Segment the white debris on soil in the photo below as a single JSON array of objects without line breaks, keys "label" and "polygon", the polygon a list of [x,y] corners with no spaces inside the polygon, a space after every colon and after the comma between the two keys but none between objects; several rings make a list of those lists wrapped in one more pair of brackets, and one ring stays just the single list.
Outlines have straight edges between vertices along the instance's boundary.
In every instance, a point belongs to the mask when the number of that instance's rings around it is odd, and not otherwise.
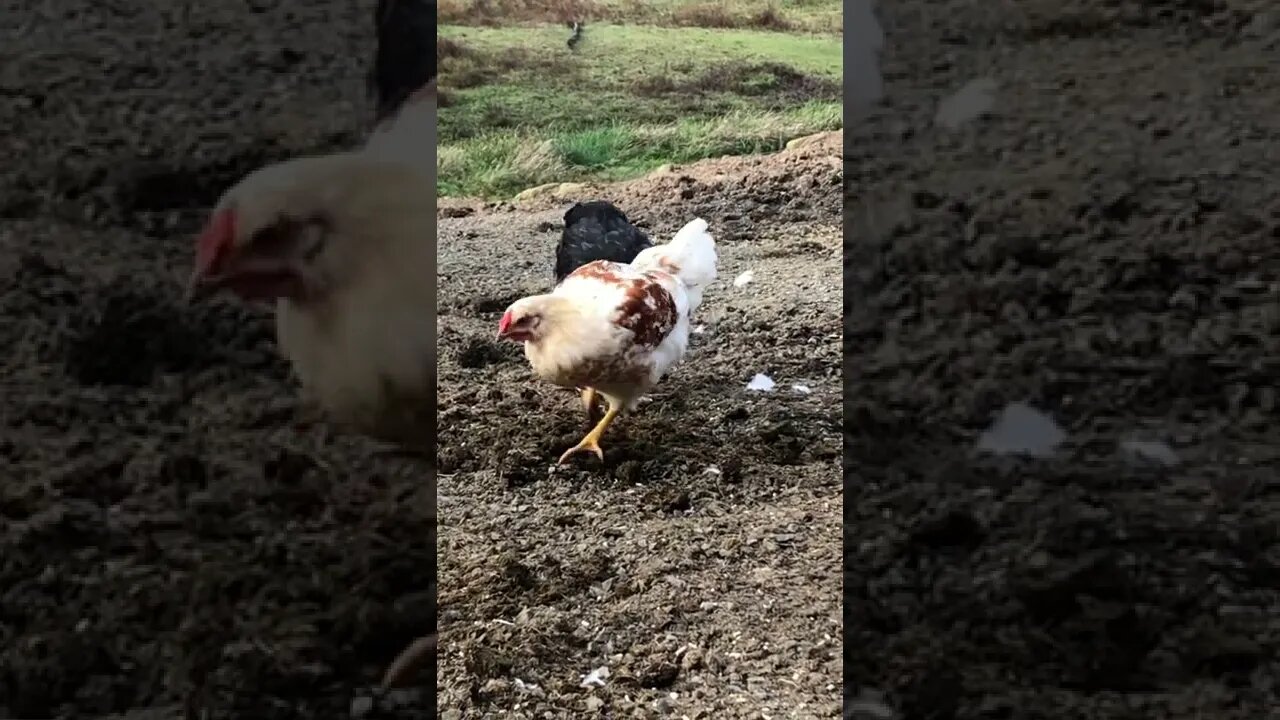
[{"label": "white debris on soil", "polygon": [[1170,446],[1163,442],[1153,441],[1125,440],[1119,444],[1121,453],[1132,461],[1155,463],[1167,467],[1176,466],[1180,461],[1178,455]]},{"label": "white debris on soil", "polygon": [[711,465],[704,469],[703,474],[717,475],[721,475],[722,473],[721,469],[716,465]]},{"label": "white debris on soil", "polygon": [[747,270],[738,275],[733,282],[734,287],[742,287],[750,283],[754,280],[754,272],[751,270]]},{"label": "white debris on soil", "polygon": [[997,86],[995,79],[983,77],[972,80],[955,93],[945,99],[940,103],[935,116],[935,123],[945,128],[953,130],[990,112],[994,104],[994,97]]},{"label": "white debris on soil", "polygon": [[705,333],[706,329],[705,325],[700,324],[692,328],[692,333],[700,335]]},{"label": "white debris on soil", "polygon": [[1049,416],[1023,403],[1012,403],[1004,408],[1000,416],[992,426],[981,435],[977,446],[979,450],[1001,455],[1024,455],[1040,458],[1050,457],[1067,435]]},{"label": "white debris on soil", "polygon": [[607,666],[602,666],[593,670],[588,674],[584,676],[580,685],[585,688],[596,687],[602,687],[606,684],[606,680],[609,676],[610,672]]},{"label": "white debris on soil", "polygon": [[752,391],[770,392],[775,388],[775,382],[769,376],[758,373],[750,380],[746,387],[747,390]]},{"label": "white debris on soil", "polygon": [[364,696],[357,696],[353,698],[350,704],[349,713],[350,717],[357,720],[366,717],[374,709],[374,699],[366,695]]},{"label": "white debris on soil", "polygon": [[677,693],[672,692],[664,696],[655,699],[652,704],[653,709],[660,714],[668,714],[674,711],[674,706],[679,697]]},{"label": "white debris on soil", "polygon": [[804,384],[793,384],[792,389],[796,392],[802,394],[810,394],[812,391],[810,387]]},{"label": "white debris on soil", "polygon": [[539,685],[532,683],[528,683],[518,678],[514,678],[514,684],[518,690],[540,697],[545,697],[545,693]]},{"label": "white debris on soil", "polygon": [[844,716],[846,720],[895,720],[897,714],[885,702],[882,694],[874,691],[864,690],[855,698],[849,700],[845,707]]}]

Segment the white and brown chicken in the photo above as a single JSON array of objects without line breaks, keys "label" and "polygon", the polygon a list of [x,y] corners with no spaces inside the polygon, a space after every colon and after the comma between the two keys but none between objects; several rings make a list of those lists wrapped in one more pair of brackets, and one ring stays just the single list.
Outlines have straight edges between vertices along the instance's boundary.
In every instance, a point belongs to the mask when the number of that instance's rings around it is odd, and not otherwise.
[{"label": "white and brown chicken", "polygon": [[603,461],[602,435],[622,411],[634,409],[642,397],[683,358],[688,348],[691,314],[700,306],[705,289],[717,276],[717,248],[706,221],[700,218],[687,223],[668,243],[640,250],[629,263],[600,260],[584,263],[565,276],[552,292],[519,299],[504,312],[498,327],[498,338],[523,343],[526,356],[538,378],[563,387],[581,389],[589,418],[594,419],[594,396],[599,395],[608,403],[607,411],[578,444],[564,452],[558,462],[563,463],[577,453],[590,452]]}]

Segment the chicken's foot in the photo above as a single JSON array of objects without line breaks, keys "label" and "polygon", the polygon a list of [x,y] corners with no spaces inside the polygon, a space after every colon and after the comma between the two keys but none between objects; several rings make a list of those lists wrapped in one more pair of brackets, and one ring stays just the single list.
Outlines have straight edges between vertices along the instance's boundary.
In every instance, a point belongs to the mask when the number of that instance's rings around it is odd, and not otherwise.
[{"label": "chicken's foot", "polygon": [[598,423],[598,407],[596,403],[596,391],[589,387],[582,389],[581,393],[582,401],[587,413],[587,425],[588,429],[592,428]]},{"label": "chicken's foot", "polygon": [[603,462],[604,454],[599,445],[599,441],[606,429],[610,426],[621,410],[621,406],[608,397],[609,408],[598,424],[576,445],[563,453],[557,464],[563,464],[572,456],[580,452],[592,452]]}]

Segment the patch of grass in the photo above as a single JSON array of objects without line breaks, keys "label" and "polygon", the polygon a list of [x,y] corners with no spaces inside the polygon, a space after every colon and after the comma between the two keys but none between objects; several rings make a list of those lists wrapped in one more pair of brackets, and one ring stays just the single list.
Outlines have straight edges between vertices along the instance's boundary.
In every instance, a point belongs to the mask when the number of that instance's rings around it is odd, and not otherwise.
[{"label": "patch of grass", "polygon": [[[440,187],[443,194],[502,197],[531,186],[551,182],[624,179],[666,163],[682,163],[722,155],[773,151],[793,137],[840,127],[841,39],[839,35],[698,27],[590,24],[575,52],[566,47],[568,28],[544,24],[513,27],[441,26],[438,48],[442,97],[440,120]],[[654,8],[699,8],[702,4],[656,0]],[[493,0],[496,7],[548,5],[520,0]],[[624,4],[631,0],[599,0]]]},{"label": "patch of grass", "polygon": [[543,23],[565,24],[571,22],[692,27],[842,33],[842,3],[837,0],[790,0],[767,2],[747,0],[567,0],[441,0],[438,5],[438,21],[441,25],[502,26]]},{"label": "patch of grass", "polygon": [[600,170],[617,164],[619,158],[626,157],[634,146],[637,138],[632,129],[626,126],[616,125],[600,128],[584,130],[553,137],[552,146],[567,166],[591,170]]},{"label": "patch of grass", "polygon": [[741,113],[734,112],[718,118],[688,119],[665,125],[613,125],[606,127],[556,133],[547,138],[536,134],[494,133],[440,147],[438,185],[443,196],[507,197],[524,189],[546,183],[590,180],[609,181],[636,177],[668,163],[686,163],[713,157],[781,151],[787,141],[798,136],[842,127],[843,105],[838,102],[812,102],[787,111]]}]

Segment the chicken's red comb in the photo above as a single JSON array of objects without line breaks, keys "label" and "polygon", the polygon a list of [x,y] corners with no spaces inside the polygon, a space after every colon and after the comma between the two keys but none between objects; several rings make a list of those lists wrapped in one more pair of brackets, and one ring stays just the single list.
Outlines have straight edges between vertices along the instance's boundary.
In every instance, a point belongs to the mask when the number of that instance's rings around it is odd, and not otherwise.
[{"label": "chicken's red comb", "polygon": [[508,309],[500,320],[498,331],[500,335],[506,332],[512,321],[512,312]]},{"label": "chicken's red comb", "polygon": [[236,228],[235,217],[231,209],[222,209],[215,212],[202,232],[196,239],[196,250],[195,271],[199,276],[212,270],[234,241]]}]

